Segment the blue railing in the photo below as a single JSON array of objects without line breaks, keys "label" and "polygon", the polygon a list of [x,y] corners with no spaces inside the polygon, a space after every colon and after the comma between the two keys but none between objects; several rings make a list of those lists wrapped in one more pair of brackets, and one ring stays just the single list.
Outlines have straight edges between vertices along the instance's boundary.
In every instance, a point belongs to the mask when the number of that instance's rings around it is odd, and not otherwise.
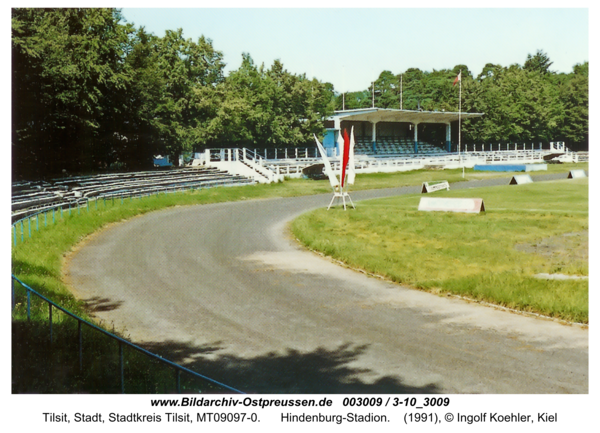
[{"label": "blue railing", "polygon": [[[79,356],[80,371],[83,365],[83,355],[82,324],[118,342],[119,352],[119,371],[121,392],[125,394],[125,386],[123,352],[123,347],[127,346],[176,370],[176,385],[177,393],[181,392],[180,381],[180,376],[182,372],[220,387],[226,390],[238,393],[242,392],[227,385],[168,360],[105,330],[89,322],[57,304],[27,285],[14,275],[12,275],[12,310],[15,310],[15,281],[26,290],[26,308],[27,320],[31,319],[31,294],[35,295],[44,302],[48,304],[48,315],[49,337],[51,343],[53,336],[53,309],[61,311],[78,322]],[[13,242],[16,247],[19,237],[23,243],[27,232],[30,239],[34,230],[32,220],[35,220],[35,231],[39,230],[41,222],[46,227],[50,222],[55,223],[59,217],[63,219],[63,213],[69,213],[76,212],[80,214],[83,207],[88,213],[90,209],[90,200],[86,200],[85,203],[78,203],[74,206],[63,204],[37,212],[17,221],[12,224]],[[107,198],[114,204],[115,196],[102,198],[106,207]],[[155,194],[139,194],[139,198],[146,196]],[[124,203],[124,196],[120,194],[121,203]],[[99,199],[95,199],[95,207],[97,208]],[[133,200],[133,193],[128,198]]]},{"label": "blue railing", "polygon": [[118,342],[118,350],[119,362],[118,371],[121,393],[125,393],[124,359],[123,348],[125,346],[133,349],[154,360],[158,361],[175,370],[176,374],[175,381],[175,388],[179,394],[181,391],[181,373],[187,374],[217,386],[223,389],[237,393],[244,394],[241,391],[168,360],[153,353],[122,338],[105,330],[73,313],[57,304],[35,290],[20,280],[16,276],[12,275],[12,310],[14,311],[16,305],[15,284],[16,282],[26,290],[26,309],[27,319],[31,320],[31,295],[35,295],[44,302],[48,304],[48,328],[50,344],[53,339],[53,309],[60,311],[78,322],[78,338],[79,366],[80,372],[83,368],[83,339],[82,326],[84,325],[109,338]]}]

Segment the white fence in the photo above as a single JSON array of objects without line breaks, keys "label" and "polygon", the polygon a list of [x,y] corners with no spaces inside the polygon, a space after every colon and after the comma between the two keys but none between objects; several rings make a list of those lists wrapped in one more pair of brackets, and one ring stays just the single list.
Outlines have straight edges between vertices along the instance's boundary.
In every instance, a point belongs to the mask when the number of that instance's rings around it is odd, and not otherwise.
[{"label": "white fence", "polygon": [[[523,145],[507,146],[507,150],[487,151],[476,145],[472,147],[468,146],[460,153],[429,155],[412,155],[388,157],[379,157],[363,155],[355,155],[355,169],[357,173],[395,172],[421,169],[429,167],[450,168],[471,168],[475,165],[513,163],[530,164],[547,162],[544,157],[559,154],[558,159],[562,162],[579,162],[578,154],[570,151],[564,147],[564,143],[551,143],[550,149],[535,149],[533,144],[530,149],[523,149]],[[317,156],[311,158],[313,152],[302,149],[300,158],[291,158],[292,152],[285,152],[285,158],[267,159],[253,151],[245,149],[207,149],[202,157],[206,164],[237,175],[248,176],[261,183],[267,183],[281,181],[286,177],[294,178],[302,176],[302,170],[311,165],[321,163],[321,158]],[[330,160],[334,170],[340,170],[340,163],[339,158],[333,156]],[[273,156],[279,156],[280,152],[272,151]]]}]

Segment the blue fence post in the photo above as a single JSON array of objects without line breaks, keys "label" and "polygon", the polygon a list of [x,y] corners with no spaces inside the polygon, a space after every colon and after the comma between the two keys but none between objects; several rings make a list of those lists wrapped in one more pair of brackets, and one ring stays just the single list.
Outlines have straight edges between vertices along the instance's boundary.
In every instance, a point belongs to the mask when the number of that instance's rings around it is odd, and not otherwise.
[{"label": "blue fence post", "polygon": [[36,230],[39,231],[39,215],[40,214],[36,215]]},{"label": "blue fence post", "polygon": [[30,311],[31,299],[30,291],[26,289],[27,297],[27,319],[30,320]]},{"label": "blue fence post", "polygon": [[78,330],[79,350],[79,367],[80,373],[82,370],[83,351],[82,334],[82,321],[78,319]]},{"label": "blue fence post", "polygon": [[82,328],[84,323],[88,325],[94,330],[101,332],[110,338],[116,339],[118,343],[119,355],[119,375],[121,394],[125,393],[124,351],[124,344],[134,348],[149,357],[175,368],[176,372],[177,390],[179,394],[181,391],[181,380],[180,376],[182,371],[212,383],[229,390],[240,393],[241,392],[224,384],[190,370],[185,367],[180,366],[159,356],[155,355],[148,351],[124,340],[100,328],[93,324],[87,322],[83,319],[66,310],[32,289],[13,275],[12,274],[13,308],[15,307],[15,299],[16,295],[15,282],[19,283],[25,289],[27,298],[27,319],[31,320],[31,291],[35,295],[39,297],[42,302],[48,302],[49,310],[50,343],[53,344],[53,307],[76,319],[78,323],[79,355],[79,368],[81,373],[83,369],[83,347]]},{"label": "blue fence post", "polygon": [[33,237],[31,235],[31,218],[28,218],[28,228],[29,238]]},{"label": "blue fence post", "polygon": [[46,228],[47,226],[47,212],[44,212],[45,221],[44,223]]},{"label": "blue fence post", "polygon": [[123,345],[121,341],[119,341],[119,361],[120,377],[121,393],[123,394],[125,393],[124,380],[124,372],[123,351]]},{"label": "blue fence post", "polygon": [[21,240],[23,244],[24,241],[24,228],[23,221],[21,221]]},{"label": "blue fence post", "polygon": [[52,344],[53,338],[52,316],[52,304],[50,303],[48,303],[49,309],[49,326],[50,336],[49,334],[50,340],[50,344]]}]

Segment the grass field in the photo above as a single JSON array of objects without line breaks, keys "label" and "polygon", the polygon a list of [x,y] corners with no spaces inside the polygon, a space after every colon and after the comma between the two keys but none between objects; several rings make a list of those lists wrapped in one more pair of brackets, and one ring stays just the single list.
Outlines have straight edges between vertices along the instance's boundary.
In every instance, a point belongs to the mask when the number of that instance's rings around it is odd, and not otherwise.
[{"label": "grass field", "polygon": [[[125,221],[138,215],[167,207],[274,197],[287,197],[331,192],[328,181],[296,179],[276,184],[211,189],[133,199],[94,202],[79,211],[56,213],[54,223],[50,213],[38,221],[32,220],[32,235],[30,239],[28,223],[17,226],[17,245],[11,247],[12,273],[41,293],[85,319],[89,319],[85,306],[72,295],[62,278],[63,262],[67,254],[88,236],[110,224]],[[13,330],[12,362],[13,366],[13,392],[61,393],[70,392],[117,393],[113,373],[116,367],[115,343],[89,333],[84,338],[87,353],[93,353],[94,362],[81,373],[77,369],[76,323],[60,314],[53,315],[56,337],[51,346],[48,342],[48,306],[42,302],[33,302],[30,321],[26,319],[24,292],[18,291],[12,316]],[[382,241],[385,231],[367,234],[369,216],[382,222],[390,221],[388,229],[393,234],[401,233],[397,215],[407,215],[406,221],[424,217],[415,213],[418,196],[397,198],[397,202],[383,200],[361,203],[356,212],[336,212],[312,214],[316,219],[308,224],[306,216],[297,222],[327,232],[336,234],[351,224],[363,225],[359,235],[371,239],[367,251],[400,249],[408,251],[408,246],[392,245]],[[512,197],[525,207],[511,220],[519,223],[527,215],[549,223],[536,229],[537,240],[564,233],[576,233],[587,228],[587,203],[582,204],[587,193],[587,184],[582,181],[570,181],[564,185],[579,186],[574,192],[564,191],[564,200],[578,206],[571,212],[556,200],[554,190],[551,200],[544,201],[542,191],[537,204],[529,203],[536,186],[524,185],[516,187],[522,192],[534,188],[527,195]],[[359,175],[356,190],[413,185],[420,185],[422,181],[447,180],[451,182],[511,175],[507,173],[488,173],[466,170],[464,179],[461,170],[421,170],[412,172]],[[172,391],[173,373],[131,352],[127,357],[128,392],[154,393]],[[501,197],[486,192],[485,203],[489,211],[484,215],[474,216],[428,214],[429,223],[420,222],[412,228],[418,235],[438,226],[441,235],[451,226],[460,227],[460,218],[467,222],[479,221],[489,223],[512,215],[514,206]],[[495,278],[504,281],[515,272],[509,268],[482,279],[475,271],[479,265],[469,264],[467,259],[463,274],[446,280],[443,288],[436,278],[419,276],[414,285],[430,290],[448,290],[452,284],[460,289],[468,279],[478,290],[495,284]],[[587,322],[587,282],[555,282],[556,288],[546,297],[549,304],[563,304],[564,292],[570,291],[579,304],[558,316]],[[575,263],[567,257],[563,262],[556,259],[552,268],[539,259],[535,269],[567,273],[587,273],[587,261]],[[344,248],[337,248],[338,235],[333,235],[331,245],[313,245],[358,267]],[[459,252],[453,257],[445,257],[442,250],[423,238],[423,247],[433,248],[438,255],[426,259],[431,262],[441,260],[451,265],[462,262]],[[416,263],[395,276],[390,273],[389,278],[406,282],[411,275],[422,275],[421,264]],[[507,300],[497,302],[533,311],[544,310],[517,299],[509,290]],[[549,172],[562,171],[566,174],[572,168],[587,169],[587,164],[565,165],[549,166]],[[572,228],[557,230],[550,220],[572,221]],[[189,385],[190,389],[210,391],[212,386],[194,383]],[[540,284],[539,291],[545,291],[549,283],[529,278],[528,282]],[[387,265],[399,261],[395,253],[382,260]],[[377,265],[370,270],[385,274],[383,266]],[[523,233],[523,244],[531,243],[528,233]],[[418,247],[408,257],[417,260]],[[582,236],[570,236],[568,242],[575,242]],[[492,247],[491,252],[500,250]]]},{"label": "grass field", "polygon": [[588,283],[587,279],[565,280],[536,278],[536,274],[561,274],[573,276],[587,276],[588,178],[520,185],[437,192],[431,195],[442,197],[475,197],[484,199],[486,213],[470,214],[447,212],[421,212],[417,210],[421,194],[361,202],[357,209],[345,212],[338,207],[329,211],[321,209],[304,215],[291,224],[295,236],[311,248],[355,267],[419,289],[460,295],[509,307],[577,322],[588,323]]}]

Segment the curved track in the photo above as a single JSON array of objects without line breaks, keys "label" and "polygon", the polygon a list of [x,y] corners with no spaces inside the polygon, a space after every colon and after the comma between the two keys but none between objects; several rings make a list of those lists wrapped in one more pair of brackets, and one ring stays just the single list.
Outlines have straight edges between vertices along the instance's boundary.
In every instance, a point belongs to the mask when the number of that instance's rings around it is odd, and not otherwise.
[{"label": "curved track", "polygon": [[[126,332],[132,340],[211,377],[247,392],[276,393],[588,393],[588,329],[514,314],[475,304],[409,289],[350,270],[302,249],[286,233],[285,224],[303,211],[328,205],[330,195],[250,201],[169,209],[138,217],[99,233],[71,258],[66,274],[76,295],[87,302],[98,318]],[[418,192],[417,187],[351,193],[354,200]],[[508,182],[504,179],[454,184],[453,189]]]}]

